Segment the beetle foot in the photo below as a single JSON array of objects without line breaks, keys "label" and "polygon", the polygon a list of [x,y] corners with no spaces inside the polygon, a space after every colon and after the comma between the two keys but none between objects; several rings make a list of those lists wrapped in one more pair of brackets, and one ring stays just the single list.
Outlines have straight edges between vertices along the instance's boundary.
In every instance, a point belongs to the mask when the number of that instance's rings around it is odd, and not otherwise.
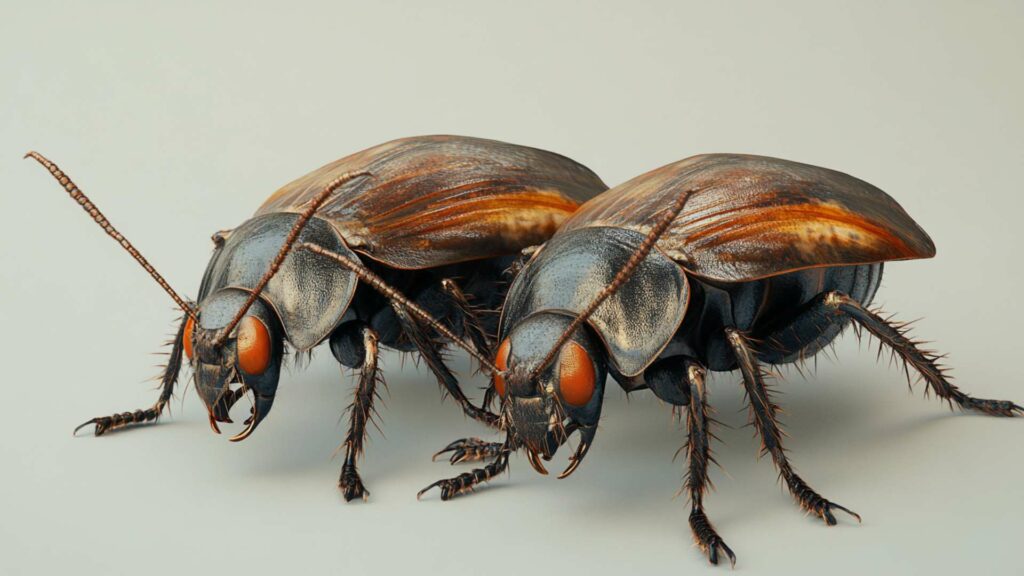
[{"label": "beetle foot", "polygon": [[838,523],[833,513],[836,510],[842,511],[854,518],[860,523],[862,522],[860,515],[853,511],[843,506],[820,497],[812,504],[801,501],[801,507],[823,519],[827,526],[834,526]]},{"label": "beetle foot", "polygon": [[928,389],[940,398],[965,410],[977,411],[987,415],[1007,417],[1024,416],[1024,407],[1009,401],[974,398],[961,390],[950,381],[945,368],[941,363],[943,356],[922,348],[920,342],[910,337],[908,324],[894,322],[889,318],[884,318],[876,311],[869,310],[850,296],[836,292],[830,292],[824,296],[823,304],[851,318],[859,325],[876,337],[883,344],[891,349],[897,358],[901,360],[908,374],[911,367],[928,385]]},{"label": "beetle foot", "polygon": [[476,486],[491,479],[507,469],[508,465],[508,448],[502,448],[497,456],[496,460],[483,467],[464,473],[452,478],[443,479],[433,483],[421,490],[417,495],[418,500],[427,492],[436,487],[440,489],[442,501],[447,501],[461,494],[473,491]]},{"label": "beetle foot", "polygon": [[1008,417],[1020,416],[1024,415],[1024,407],[1016,404],[1010,401],[1006,401],[975,398],[965,395],[963,399],[959,402],[963,408],[977,411],[988,415]]},{"label": "beetle foot", "polygon": [[417,499],[420,499],[423,494],[436,487],[439,488],[442,501],[446,501],[466,492],[472,491],[472,487],[467,485],[465,487],[460,480],[461,474],[460,477],[439,480],[426,487],[417,493]]},{"label": "beetle foot", "polygon": [[88,426],[94,425],[94,436],[101,436],[107,432],[123,429],[135,425],[147,423],[156,421],[162,411],[163,406],[158,403],[152,407],[144,410],[140,409],[133,412],[126,412],[100,417],[93,418],[81,424],[73,430],[73,435],[76,435],[79,430]]},{"label": "beetle foot", "polygon": [[718,565],[720,552],[728,558],[732,566],[735,567],[736,557],[732,550],[728,547],[711,524],[702,508],[694,508],[690,515],[689,520],[696,544],[707,556],[710,564]]},{"label": "beetle foot", "polygon": [[365,487],[354,465],[347,463],[343,466],[339,480],[339,487],[346,502],[350,502],[357,498],[361,498],[365,502],[368,498],[370,493]]},{"label": "beetle foot", "polygon": [[844,512],[855,518],[859,523],[862,521],[860,515],[849,509],[826,499],[813,490],[798,476],[794,475],[794,480],[791,486],[792,491],[801,508],[819,517],[829,526],[834,526],[838,523],[832,511],[838,510]]},{"label": "beetle foot", "polygon": [[467,462],[477,462],[489,460],[497,457],[502,451],[503,444],[499,442],[488,442],[476,437],[472,438],[465,438],[454,441],[433,455],[432,460],[436,461],[441,454],[452,453],[449,459],[450,465]]}]

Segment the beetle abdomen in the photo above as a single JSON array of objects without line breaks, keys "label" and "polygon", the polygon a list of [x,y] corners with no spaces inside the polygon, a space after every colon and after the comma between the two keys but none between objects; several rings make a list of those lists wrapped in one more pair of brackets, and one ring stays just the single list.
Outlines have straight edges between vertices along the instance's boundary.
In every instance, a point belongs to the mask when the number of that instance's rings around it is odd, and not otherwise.
[{"label": "beetle abdomen", "polygon": [[735,283],[715,283],[690,279],[695,289],[688,315],[677,336],[704,358],[712,370],[733,370],[736,363],[724,336],[724,328],[733,327],[748,333],[757,343],[758,358],[765,363],[782,364],[813,356],[837,337],[848,322],[842,318],[815,318],[793,323],[805,306],[821,294],[832,291],[844,292],[865,306],[871,302],[879,285],[883,268],[881,263],[860,265],[827,267],[799,271],[754,281]]},{"label": "beetle abdomen", "polygon": [[[783,304],[769,293],[764,307],[753,330],[755,337],[771,338],[771,342],[762,346],[759,355],[762,361],[777,364],[793,362],[800,358],[810,358],[837,337],[849,322],[845,316],[826,322],[820,319],[791,323],[795,316],[811,300],[824,293],[835,291],[846,293],[865,306],[870,304],[878,288],[882,274],[883,263],[864,265],[823,268],[795,273],[799,287],[800,306],[793,307]],[[777,283],[784,278],[766,280],[768,291],[778,289]],[[788,326],[785,330],[778,330],[779,321]],[[770,307],[782,306],[774,309]]]}]

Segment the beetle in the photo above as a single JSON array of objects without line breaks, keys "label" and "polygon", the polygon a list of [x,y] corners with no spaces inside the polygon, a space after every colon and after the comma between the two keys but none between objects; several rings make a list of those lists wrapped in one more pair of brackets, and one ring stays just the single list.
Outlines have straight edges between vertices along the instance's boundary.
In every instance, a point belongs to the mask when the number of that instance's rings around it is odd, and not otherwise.
[{"label": "beetle", "polygon": [[75,429],[92,425],[97,436],[116,429],[157,421],[171,398],[183,359],[191,365],[197,391],[207,409],[211,428],[219,434],[218,423],[231,422],[230,409],[242,396],[251,395],[253,404],[244,429],[230,439],[239,441],[249,437],[273,407],[286,347],[301,355],[326,342],[340,365],[359,371],[350,413],[339,485],[346,501],[369,496],[357,469],[381,376],[378,365],[379,346],[420,354],[446,393],[455,399],[467,415],[493,427],[498,416],[471,403],[442,359],[444,341],[458,341],[487,366],[488,337],[496,330],[497,314],[487,313],[500,305],[508,283],[502,274],[524,248],[542,243],[583,202],[608,188],[593,172],[575,161],[551,152],[490,140],[455,136],[426,136],[395,140],[334,161],[280,188],[249,218],[235,228],[214,234],[214,251],[202,279],[196,304],[183,300],[58,167],[37,152],[26,154],[46,167],[80,205],[153,276],[183,310],[157,401],[149,408],[94,418]]},{"label": "beetle", "polygon": [[[786,454],[766,366],[802,362],[830,343],[850,324],[873,335],[910,369],[915,370],[937,396],[958,407],[998,416],[1019,416],[1024,408],[1011,402],[973,398],[950,383],[936,353],[922,349],[908,334],[906,325],[895,323],[870,308],[887,261],[933,257],[933,241],[889,195],[868,183],[837,171],[779,159],[737,154],[711,154],[689,158],[643,174],[589,201],[527,262],[511,286],[502,313],[492,384],[500,394],[506,439],[494,461],[483,468],[434,483],[444,500],[469,490],[507,468],[509,452],[523,447],[533,468],[546,475],[544,464],[574,431],[580,433],[578,446],[561,478],[577,469],[595,439],[608,374],[627,392],[644,388],[685,415],[687,470],[684,489],[691,504],[689,521],[696,543],[714,565],[722,552],[735,565],[735,556],[709,521],[704,509],[712,437],[705,372],[740,370],[753,424],[783,480],[801,508],[834,525],[836,511],[859,515],[819,495],[795,472]],[[443,451],[458,451],[465,441],[455,441]]]}]

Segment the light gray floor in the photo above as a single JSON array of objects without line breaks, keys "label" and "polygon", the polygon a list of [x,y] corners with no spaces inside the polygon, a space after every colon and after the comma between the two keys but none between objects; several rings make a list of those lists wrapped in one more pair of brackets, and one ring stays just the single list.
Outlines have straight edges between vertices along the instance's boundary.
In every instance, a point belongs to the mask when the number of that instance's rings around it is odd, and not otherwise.
[{"label": "light gray floor", "polygon": [[[88,417],[148,405],[157,394],[145,382],[174,314],[162,292],[81,213],[39,167],[18,158],[31,147],[53,156],[181,291],[194,295],[214,231],[239,224],[276,187],[332,159],[395,137],[428,133],[474,134],[560,151],[590,166],[611,184],[687,155],[718,150],[768,154],[845,170],[887,190],[931,233],[939,249],[936,260],[890,265],[878,301],[905,319],[926,316],[915,332],[949,354],[957,383],[976,395],[1024,401],[1020,371],[1022,166],[1024,135],[1024,14],[1019,3],[693,4],[493,4],[366,3],[263,9],[231,4],[6,4],[0,26],[0,247],[0,345],[4,368],[0,421],[0,573],[250,574],[705,573],[707,565],[692,546],[679,487],[683,462],[671,460],[683,437],[669,410],[647,394],[609,393],[596,446],[577,474],[565,482],[537,476],[520,457],[506,476],[468,499],[415,501],[417,489],[455,470],[428,457],[451,439],[481,431],[440,398],[431,377],[392,354],[384,358],[391,393],[362,467],[371,502],[345,505],[335,487],[343,410],[352,383],[322,350],[309,369],[285,375],[275,412],[252,438],[238,446],[210,434],[194,391],[175,401],[174,415],[155,427],[100,438],[70,436],[72,427]],[[723,426],[708,513],[741,560],[736,570],[757,574],[1004,573],[1020,566],[1024,422],[957,414],[907,391],[902,377],[849,335],[807,380],[792,372],[780,386],[792,460],[815,488],[865,517],[830,529],[798,513],[767,459],[758,461],[736,374],[717,375],[710,389]]]}]

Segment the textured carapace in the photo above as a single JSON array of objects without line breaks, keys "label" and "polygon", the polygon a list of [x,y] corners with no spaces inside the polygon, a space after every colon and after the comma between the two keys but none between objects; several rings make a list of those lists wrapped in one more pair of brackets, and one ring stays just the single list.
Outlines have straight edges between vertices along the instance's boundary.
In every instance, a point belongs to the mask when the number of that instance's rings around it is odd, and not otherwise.
[{"label": "textured carapace", "polygon": [[[280,320],[288,341],[296,350],[305,351],[320,343],[341,320],[348,308],[359,282],[352,273],[311,254],[293,249],[283,261],[262,292],[260,299],[271,306]],[[200,325],[220,337],[244,304],[225,311],[218,310],[217,322],[211,321],[209,308],[217,293],[224,290],[240,290],[247,293],[246,303],[251,299],[251,293],[262,281],[300,216],[291,212],[257,216],[243,223],[228,236],[223,246],[216,250],[208,266],[204,283],[199,295]],[[334,228],[321,219],[313,216],[297,236],[298,242],[311,242],[331,250],[354,255]]]},{"label": "textured carapace", "polygon": [[551,152],[489,140],[455,136],[423,136],[392,141],[332,162],[288,184],[271,196],[256,213],[300,212],[307,200],[344,172],[370,171],[375,178],[353,181],[337,191],[317,213],[317,217],[332,222],[351,249],[398,269],[419,269],[519,252],[523,247],[543,243],[579,205],[607,186],[589,169],[565,157]]},{"label": "textured carapace", "polygon": [[[289,236],[296,218],[308,211],[310,203],[346,175],[368,175],[372,177],[348,179],[334,189],[295,239],[315,244],[352,259],[351,249],[398,269],[421,269],[519,252],[525,246],[542,242],[585,200],[608,188],[589,169],[555,153],[489,140],[455,136],[423,136],[392,141],[354,154],[317,169],[278,190],[264,203],[253,218],[227,235],[219,255],[211,265],[210,282],[201,298],[224,286],[253,291],[280,254],[276,248]],[[316,256],[292,252],[280,265],[281,271],[268,282],[264,297],[278,312],[290,343],[299,350],[307,350],[324,339],[344,315],[356,285],[352,274]]]},{"label": "textured carapace", "polygon": [[[576,319],[589,310],[594,299],[612,284],[643,243],[645,237],[637,231],[619,228],[601,227],[556,234],[521,272],[511,286],[503,308],[499,333],[502,338],[532,314],[548,312],[566,315]],[[598,307],[586,321],[608,350],[608,357],[618,372],[629,375],[639,374],[665,346],[683,321],[689,297],[688,279],[681,267],[657,249],[643,259],[625,282]],[[546,358],[550,355],[561,338],[547,343]],[[544,365],[542,359],[534,368]]]},{"label": "textured carapace", "polygon": [[[274,258],[270,263],[262,278],[252,287],[248,300],[236,313],[232,320],[224,327],[216,338],[215,345],[222,346],[231,333],[279,270],[300,235],[309,221],[327,199],[339,188],[354,178],[372,176],[365,172],[353,173],[345,172],[326,184],[323,189],[305,203],[305,208],[301,211]],[[226,244],[226,240],[218,233],[214,235],[215,245],[219,248]]]},{"label": "textured carapace", "polygon": [[577,316],[531,375],[531,377],[536,377],[554,357],[564,343],[568,341],[575,329],[588,320],[605,300],[615,294],[623,284],[628,280],[654,247],[657,241],[673,222],[687,202],[691,191],[687,190],[677,192],[676,197],[667,210],[662,213],[658,220],[650,229],[646,236],[629,257],[607,286],[603,288]]},{"label": "textured carapace", "polygon": [[838,171],[775,158],[733,154],[709,154],[688,158],[640,175],[589,201],[560,228],[559,234],[586,227],[619,227],[645,233],[681,192],[692,190],[682,212],[656,244],[658,248],[698,276],[723,281],[745,281],[812,267],[857,264],[930,257],[936,253],[931,239],[890,196],[873,185]]}]

